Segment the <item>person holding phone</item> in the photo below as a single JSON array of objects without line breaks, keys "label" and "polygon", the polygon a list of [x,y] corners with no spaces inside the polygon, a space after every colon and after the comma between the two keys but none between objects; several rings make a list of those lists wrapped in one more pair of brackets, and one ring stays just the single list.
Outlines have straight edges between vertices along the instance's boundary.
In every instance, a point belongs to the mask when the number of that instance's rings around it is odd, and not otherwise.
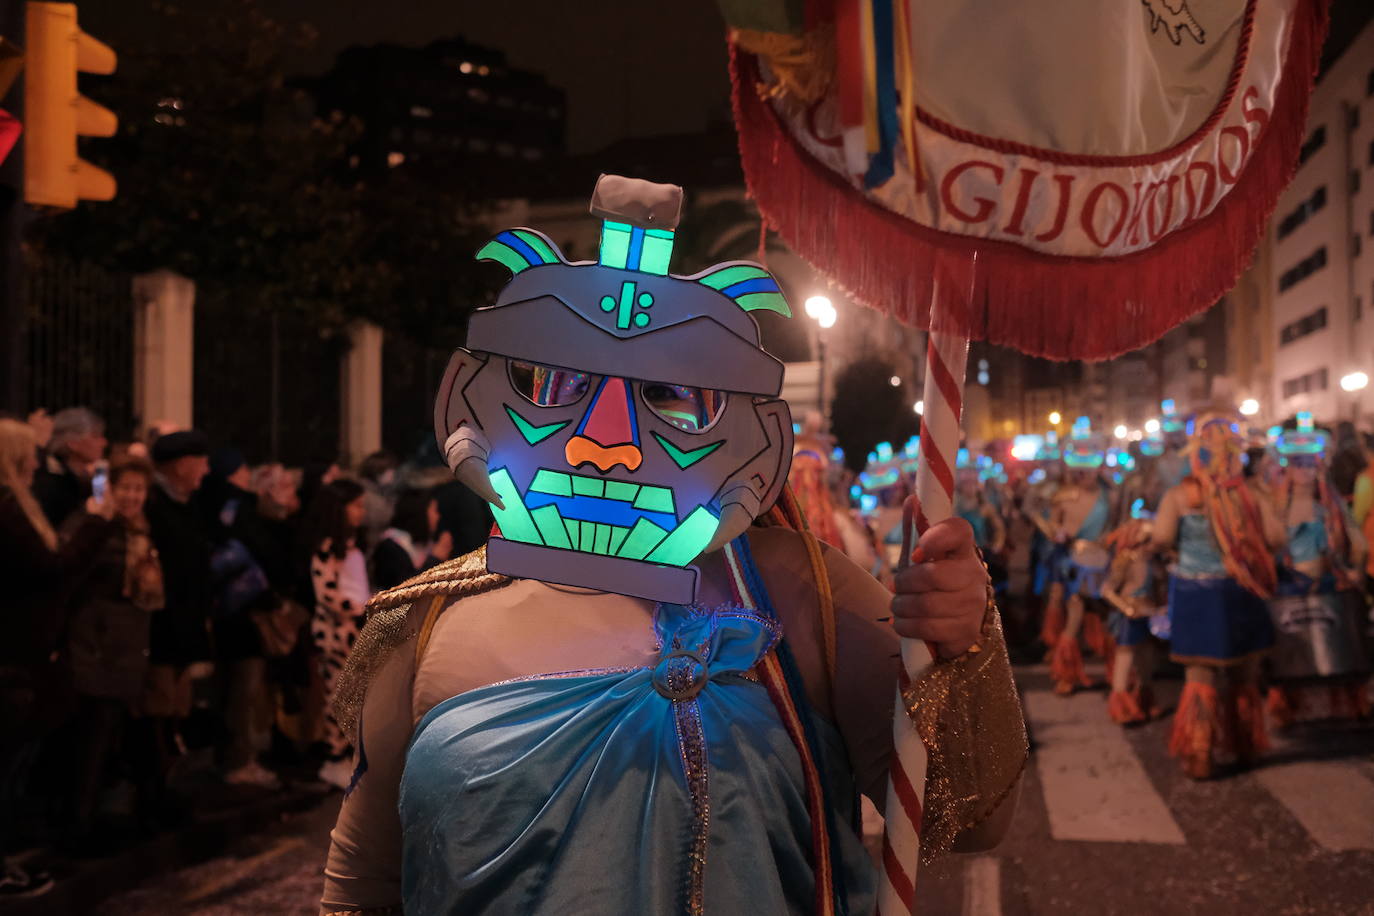
[{"label": "person holding phone", "polygon": [[[65,646],[78,704],[69,726],[72,773],[62,841],[69,851],[79,854],[96,851],[110,840],[110,831],[97,828],[95,814],[103,777],[124,733],[129,733],[125,744],[138,762],[132,767],[141,800],[146,803],[157,794],[147,781],[157,769],[146,735],[129,721],[147,677],[150,623],[164,603],[162,570],[143,509],[154,477],[151,465],[135,459],[115,464],[108,472],[108,501],[114,510],[112,534],[95,556],[90,570],[75,594]],[[104,496],[106,480],[100,473],[92,481],[98,496]]]},{"label": "person holding phone", "polygon": [[[64,621],[60,596],[63,584],[84,574],[112,532],[112,505],[90,496],[85,502],[85,510],[69,527],[69,537],[61,543],[32,490],[37,461],[37,438],[28,423],[0,418],[0,576],[7,585],[3,616],[6,638],[0,641],[0,772],[22,782],[12,765],[26,746],[40,737],[50,726],[45,709],[56,672],[52,659]],[[51,887],[51,879],[38,873],[29,873],[0,859],[0,899],[37,895]],[[0,853],[8,846],[6,832],[15,821],[9,812],[0,811]],[[0,798],[9,799],[19,796],[21,787],[9,786],[0,791]]]}]

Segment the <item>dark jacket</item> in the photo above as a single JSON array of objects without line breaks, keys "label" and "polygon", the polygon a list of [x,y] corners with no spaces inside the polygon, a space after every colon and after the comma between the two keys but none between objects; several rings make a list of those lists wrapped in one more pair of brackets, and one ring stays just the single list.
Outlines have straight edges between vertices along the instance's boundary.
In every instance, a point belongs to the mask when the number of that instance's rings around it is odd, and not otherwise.
[{"label": "dark jacket", "polygon": [[125,523],[116,519],[112,534],[96,554],[93,564],[72,602],[67,637],[67,656],[77,692],[84,695],[132,700],[140,694],[148,664],[150,622],[154,612],[137,605],[125,592],[129,531]]},{"label": "dark jacket", "polygon": [[92,494],[92,486],[90,481],[75,474],[66,463],[54,456],[48,456],[43,465],[35,475],[32,491],[54,529],[61,528],[69,517],[84,507],[85,502]]},{"label": "dark jacket", "polygon": [[421,572],[434,566],[439,562],[431,555],[427,556],[423,564],[417,567],[408,551],[394,540],[389,537],[383,537],[373,551],[371,577],[371,586],[376,592],[397,586]]},{"label": "dark jacket", "polygon": [[67,590],[93,563],[97,552],[113,530],[113,523],[95,516],[86,515],[70,524],[71,537],[55,551],[47,547],[10,491],[0,487],[0,579],[6,594],[0,605],[4,636],[0,641],[0,666],[40,667],[46,664],[57,648],[64,623],[64,597]]},{"label": "dark jacket", "polygon": [[171,497],[160,484],[154,484],[150,491],[145,512],[151,528],[152,538],[161,559],[165,593],[164,609],[152,615],[150,637],[150,659],[152,663],[180,666],[213,658],[207,621],[211,603],[210,542],[200,513],[192,502],[182,503]]}]

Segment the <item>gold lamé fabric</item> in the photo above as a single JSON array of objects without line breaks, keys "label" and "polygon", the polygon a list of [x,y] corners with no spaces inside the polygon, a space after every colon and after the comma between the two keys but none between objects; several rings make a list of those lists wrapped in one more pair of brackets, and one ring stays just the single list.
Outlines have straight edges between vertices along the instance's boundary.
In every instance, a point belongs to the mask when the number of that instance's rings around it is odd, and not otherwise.
[{"label": "gold lam\u00e9 fabric", "polygon": [[901,691],[904,704],[927,749],[928,759],[921,842],[922,862],[927,864],[950,851],[957,836],[986,820],[1015,787],[1028,758],[1028,743],[1022,709],[1012,674],[999,614],[994,604],[989,603],[980,650],[947,661],[938,659],[916,680]]},{"label": "gold lam\u00e9 fabric", "polygon": [[418,633],[409,611],[414,602],[443,596],[464,597],[498,588],[512,581],[507,577],[487,572],[485,545],[475,551],[437,565],[393,588],[379,593],[371,598],[366,607],[367,620],[339,677],[333,708],[334,717],[340,728],[356,742],[358,720],[369,685],[399,645]]}]

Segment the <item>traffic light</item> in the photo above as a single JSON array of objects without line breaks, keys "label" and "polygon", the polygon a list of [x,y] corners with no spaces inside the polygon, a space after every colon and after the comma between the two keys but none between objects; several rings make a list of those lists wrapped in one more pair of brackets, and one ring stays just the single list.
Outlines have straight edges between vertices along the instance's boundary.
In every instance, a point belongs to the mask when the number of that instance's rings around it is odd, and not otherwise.
[{"label": "traffic light", "polygon": [[79,30],[75,3],[27,2],[25,97],[25,200],[30,204],[63,208],[74,208],[79,200],[111,200],[116,194],[116,181],[111,175],[77,156],[77,136],[113,136],[118,126],[116,115],[77,93],[77,72],[114,73],[117,57],[111,48]]}]

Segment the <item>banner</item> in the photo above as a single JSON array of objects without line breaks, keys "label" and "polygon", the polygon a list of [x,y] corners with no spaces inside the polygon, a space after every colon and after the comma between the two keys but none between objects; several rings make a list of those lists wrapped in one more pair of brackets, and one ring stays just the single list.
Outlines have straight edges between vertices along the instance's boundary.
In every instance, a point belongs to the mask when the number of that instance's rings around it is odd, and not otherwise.
[{"label": "banner", "polygon": [[776,33],[737,27],[731,34],[735,111],[746,178],[765,220],[791,246],[859,300],[914,325],[929,327],[932,275],[954,268],[971,279],[973,295],[950,302],[951,332],[1052,358],[1106,358],[1143,345],[1221,299],[1247,267],[1273,207],[1295,168],[1325,23],[1325,5],[1317,0],[1062,0],[1030,6],[1011,0],[836,0],[808,4]]}]

